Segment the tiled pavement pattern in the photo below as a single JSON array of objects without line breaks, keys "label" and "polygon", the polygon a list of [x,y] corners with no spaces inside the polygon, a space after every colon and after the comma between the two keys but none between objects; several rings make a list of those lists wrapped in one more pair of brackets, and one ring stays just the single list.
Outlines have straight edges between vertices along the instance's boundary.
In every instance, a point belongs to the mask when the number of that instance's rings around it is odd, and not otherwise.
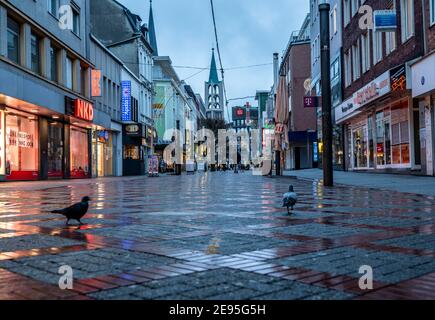
[{"label": "tiled pavement pattern", "polygon": [[[326,189],[317,183],[287,178],[271,178],[229,173],[208,173],[188,176],[141,177],[55,183],[52,187],[44,182],[0,185],[0,299],[251,299],[255,300],[272,299],[435,299],[435,201],[433,197],[369,189],[346,187]],[[47,213],[79,200],[85,194],[93,199],[90,211],[84,220],[88,225],[66,227],[63,217]],[[287,191],[292,183],[301,198],[293,216],[287,217],[285,209],[280,207],[282,194]],[[373,266],[375,286],[373,291],[363,291],[358,287],[359,269],[363,265]],[[59,269],[63,265],[72,266],[74,273],[74,290],[66,291],[58,289]]]}]

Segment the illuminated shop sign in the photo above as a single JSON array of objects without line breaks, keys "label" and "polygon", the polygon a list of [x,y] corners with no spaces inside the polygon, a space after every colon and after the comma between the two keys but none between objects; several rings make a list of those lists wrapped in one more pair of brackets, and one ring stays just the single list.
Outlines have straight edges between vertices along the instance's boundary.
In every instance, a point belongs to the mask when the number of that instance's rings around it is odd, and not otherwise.
[{"label": "illuminated shop sign", "polygon": [[74,115],[76,118],[92,122],[94,118],[94,112],[92,104],[88,102],[84,101],[80,99],[76,99],[74,105]]},{"label": "illuminated shop sign", "polygon": [[92,93],[92,97],[101,97],[102,95],[102,91],[101,89],[102,85],[102,81],[101,70],[92,70],[91,73],[91,83]]},{"label": "illuminated shop sign", "polygon": [[237,107],[233,108],[233,120],[246,120],[246,108],[240,107]]},{"label": "illuminated shop sign", "polygon": [[406,66],[404,65],[398,66],[400,67],[395,68],[390,71],[391,91],[397,91],[406,90],[407,83],[406,72]]},{"label": "illuminated shop sign", "polygon": [[131,86],[131,81],[122,81],[121,83],[122,99],[121,103],[122,121],[132,121],[131,99],[131,95],[132,91]]},{"label": "illuminated shop sign", "polygon": [[319,97],[317,96],[307,96],[305,97],[304,98],[304,108],[317,108],[319,105]]},{"label": "illuminated shop sign", "polygon": [[65,102],[66,108],[65,114],[67,114],[75,117],[79,119],[87,121],[92,122],[94,118],[94,111],[92,103],[87,102],[80,99],[74,99],[67,97],[65,97]]},{"label": "illuminated shop sign", "polygon": [[368,104],[373,101],[387,94],[391,91],[390,84],[390,72],[388,71],[383,74],[359,90],[354,93],[352,97],[345,101],[340,105],[335,108],[335,118],[337,122],[344,119],[351,115],[353,116],[357,114],[359,109],[363,106]]}]

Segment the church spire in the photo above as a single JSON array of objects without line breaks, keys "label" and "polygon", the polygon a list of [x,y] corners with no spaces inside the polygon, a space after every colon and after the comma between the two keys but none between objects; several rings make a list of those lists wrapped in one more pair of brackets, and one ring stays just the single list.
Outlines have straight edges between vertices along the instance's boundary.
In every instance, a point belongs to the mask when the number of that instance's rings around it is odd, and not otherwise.
[{"label": "church spire", "polygon": [[218,83],[219,81],[217,69],[215,57],[214,52],[214,47],[212,50],[212,57],[210,71],[209,83]]},{"label": "church spire", "polygon": [[150,10],[148,27],[149,29],[149,38],[150,44],[154,52],[153,51],[153,56],[158,56],[158,50],[156,37],[154,21],[152,6],[152,0],[150,0]]}]

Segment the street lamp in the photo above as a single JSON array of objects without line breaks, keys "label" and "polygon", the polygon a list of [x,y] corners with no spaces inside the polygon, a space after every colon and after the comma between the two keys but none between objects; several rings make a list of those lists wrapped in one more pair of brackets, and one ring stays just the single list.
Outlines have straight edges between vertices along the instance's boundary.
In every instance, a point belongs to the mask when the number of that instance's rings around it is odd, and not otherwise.
[{"label": "street lamp", "polygon": [[332,138],[332,124],[331,89],[330,66],[330,25],[329,23],[330,3],[319,3],[320,23],[320,35],[321,57],[321,69],[322,103],[322,124],[324,148],[323,155],[323,174],[324,186],[328,186],[332,187],[334,185],[333,178],[333,161]]}]

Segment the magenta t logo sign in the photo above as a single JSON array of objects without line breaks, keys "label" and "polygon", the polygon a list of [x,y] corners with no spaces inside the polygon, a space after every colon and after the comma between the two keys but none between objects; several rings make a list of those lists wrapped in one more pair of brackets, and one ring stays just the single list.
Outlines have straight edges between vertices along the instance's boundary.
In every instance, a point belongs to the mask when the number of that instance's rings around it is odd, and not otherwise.
[{"label": "magenta t logo sign", "polygon": [[318,97],[314,96],[306,96],[308,97],[304,97],[304,107],[307,108],[314,108],[318,107]]}]

